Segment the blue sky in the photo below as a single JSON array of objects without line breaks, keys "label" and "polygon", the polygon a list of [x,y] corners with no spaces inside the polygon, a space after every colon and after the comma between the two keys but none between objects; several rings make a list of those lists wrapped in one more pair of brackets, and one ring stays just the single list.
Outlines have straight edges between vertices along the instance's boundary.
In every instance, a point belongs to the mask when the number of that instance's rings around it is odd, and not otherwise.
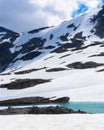
[{"label": "blue sky", "polygon": [[[80,4],[78,10],[75,10],[72,14],[73,19],[74,18],[78,16],[78,15],[87,11],[88,10],[89,10],[88,6],[87,5],[83,3],[84,4]],[[99,1],[99,5],[103,3],[104,3],[104,0],[97,0]],[[98,6],[97,4],[96,6]]]},{"label": "blue sky", "polygon": [[88,7],[86,5],[82,4],[81,3],[77,11],[76,9],[72,14],[73,19],[74,18],[78,16],[78,15],[87,11],[88,9]]},{"label": "blue sky", "polygon": [[95,8],[104,1],[104,0],[19,0],[0,0],[0,25],[3,26],[4,26],[18,32],[23,32],[31,30],[35,28],[37,28],[45,26],[50,26],[59,24],[64,21],[72,19],[73,17],[77,17],[79,14],[83,13],[88,10],[93,10],[93,8]]}]

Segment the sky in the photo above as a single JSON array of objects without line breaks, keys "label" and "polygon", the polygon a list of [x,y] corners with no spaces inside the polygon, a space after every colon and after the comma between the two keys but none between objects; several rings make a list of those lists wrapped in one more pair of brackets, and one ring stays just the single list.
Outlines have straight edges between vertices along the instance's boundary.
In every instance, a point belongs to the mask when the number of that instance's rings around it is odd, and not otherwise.
[{"label": "sky", "polygon": [[95,8],[104,2],[104,0],[0,0],[0,26],[4,26],[4,27],[8,28],[17,32],[24,32],[28,31],[45,26],[53,26],[59,24],[64,21],[69,20],[76,17],[82,13],[83,13],[86,11],[91,10],[94,8]]}]

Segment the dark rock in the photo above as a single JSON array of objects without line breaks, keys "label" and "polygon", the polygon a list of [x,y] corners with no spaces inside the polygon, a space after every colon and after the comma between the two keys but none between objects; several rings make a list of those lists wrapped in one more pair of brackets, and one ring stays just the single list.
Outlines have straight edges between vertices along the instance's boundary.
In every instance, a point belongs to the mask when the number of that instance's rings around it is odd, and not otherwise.
[{"label": "dark rock", "polygon": [[66,114],[79,113],[83,114],[87,112],[79,111],[75,111],[71,109],[64,107],[57,106],[55,107],[52,106],[48,107],[42,107],[32,106],[34,107],[20,108],[12,108],[1,110],[0,111],[0,115],[7,115],[22,114]]},{"label": "dark rock", "polygon": [[24,97],[22,98],[12,99],[1,101],[0,100],[0,105],[3,106],[12,106],[16,105],[16,106],[20,105],[24,105],[37,104],[50,103],[51,103],[51,100],[49,98],[39,97]]},{"label": "dark rock", "polygon": [[96,72],[104,72],[104,69],[99,69],[101,70],[97,70]]},{"label": "dark rock", "polygon": [[46,43],[46,39],[42,39],[41,37],[36,37],[29,40],[29,41],[22,45],[22,49],[18,52],[23,54],[29,52],[30,52],[36,49],[37,48],[43,47],[44,43],[45,41]]},{"label": "dark rock", "polygon": [[19,38],[19,34],[17,33],[6,33],[5,35],[4,33],[0,39],[0,43],[1,42],[5,43],[2,41],[9,38],[11,40],[7,42],[9,43],[13,43],[13,41],[15,41],[18,36]]},{"label": "dark rock", "polygon": [[50,45],[48,46],[47,46],[43,49],[51,49],[55,48],[55,46]]},{"label": "dark rock", "polygon": [[70,43],[66,43],[62,45],[51,52],[51,53],[55,53],[53,52],[58,53],[62,53],[68,51],[69,46],[70,48]]},{"label": "dark rock", "polygon": [[10,107],[12,108],[7,109],[9,108],[2,110],[0,110],[0,115],[9,115],[22,114],[28,114],[28,112],[32,109],[28,108],[14,108]]},{"label": "dark rock", "polygon": [[96,22],[97,23],[93,30],[95,30],[92,32],[101,38],[104,38],[104,6],[102,6],[102,9],[97,13],[99,14],[92,16],[94,17],[90,19],[91,21],[91,22],[95,23]]},{"label": "dark rock", "polygon": [[14,45],[11,43],[6,42],[2,44],[0,44],[0,71],[4,70],[8,65],[12,62],[13,58],[14,57],[9,48],[10,48]]},{"label": "dark rock", "polygon": [[100,42],[96,41],[96,42],[90,44],[86,46],[82,46],[78,48],[72,49],[71,51],[81,50],[85,49],[89,47],[98,46],[96,45],[101,45],[102,48],[104,44],[104,42]]},{"label": "dark rock", "polygon": [[0,32],[5,32],[10,34],[14,34],[15,32],[6,28],[5,28],[1,26],[0,27]]},{"label": "dark rock", "polygon": [[64,102],[69,102],[70,98],[68,97],[63,97],[55,99],[50,98],[38,97],[24,97],[22,98],[12,99],[0,101],[0,105],[3,106],[7,106],[20,105],[24,105],[28,104],[26,105],[33,104],[34,105],[35,104],[39,104],[54,103],[64,103],[62,102],[66,103]]},{"label": "dark rock", "polygon": [[18,79],[10,83],[6,84],[4,84],[0,85],[0,88],[15,89],[22,89],[32,87],[37,85],[40,84],[46,83],[52,81],[49,79]]},{"label": "dark rock", "polygon": [[10,75],[12,73],[3,73],[1,74],[0,75]]},{"label": "dark rock", "polygon": [[89,56],[90,57],[102,56],[104,56],[104,52],[101,52],[101,53]]},{"label": "dark rock", "polygon": [[[0,27],[0,33],[4,33],[5,34],[0,34],[0,36],[3,36],[1,37],[0,38],[0,72],[4,71],[12,61],[14,57],[14,54],[11,53],[10,48],[12,48],[14,46],[13,43],[16,39],[18,36],[19,38],[19,34],[11,30],[7,29],[3,27]],[[8,39],[10,40],[8,41],[3,41],[7,39]]]},{"label": "dark rock", "polygon": [[52,102],[57,103],[64,103],[69,102],[70,98],[68,97],[63,97],[56,99]]},{"label": "dark rock", "polygon": [[[10,49],[11,48],[15,45],[13,45],[13,40],[14,42],[19,35],[16,33],[12,33],[12,32],[9,34],[7,33],[2,36],[4,37],[0,38],[1,45],[0,43],[0,72],[4,71],[6,69],[11,62],[12,64],[12,62],[14,58],[14,53],[11,52]],[[11,40],[7,42],[2,41],[9,38]]]},{"label": "dark rock", "polygon": [[30,33],[38,33],[38,32],[49,28],[51,27],[42,27],[44,28],[35,29],[31,31],[27,32]]},{"label": "dark rock", "polygon": [[103,63],[98,63],[90,61],[88,62],[83,63],[79,62],[75,62],[67,65],[67,67],[77,69],[81,69],[94,68],[104,65]]},{"label": "dark rock", "polygon": [[39,107],[36,106],[35,108],[34,105],[28,113],[29,114],[39,114],[41,110],[40,111]]},{"label": "dark rock", "polygon": [[84,45],[84,41],[86,41],[86,37],[81,35],[84,33],[82,32],[80,32],[76,34],[75,35],[74,37],[70,39],[72,41],[73,47],[77,48],[78,49],[83,46],[81,45]]},{"label": "dark rock", "polygon": [[62,56],[61,55],[60,59],[71,55],[72,54],[67,54]]},{"label": "dark rock", "polygon": [[15,74],[24,74],[31,73],[32,72],[42,70],[47,68],[45,67],[41,68],[36,68],[28,70],[26,70],[13,73]]},{"label": "dark rock", "polygon": [[64,61],[59,64],[62,64],[67,63]]},{"label": "dark rock", "polygon": [[63,41],[68,41],[68,38],[67,38],[69,35],[69,33],[65,33],[67,34],[60,36],[60,39]]},{"label": "dark rock", "polygon": [[69,48],[74,48],[76,46],[72,43],[66,43],[61,45],[59,45],[61,46],[57,48],[50,53],[56,52],[54,53],[62,53],[68,51]]},{"label": "dark rock", "polygon": [[38,51],[33,51],[35,52],[30,52],[26,54],[20,58],[15,59],[11,62],[15,63],[17,60],[24,60],[22,61],[31,60],[34,58],[38,57],[42,52]]},{"label": "dark rock", "polygon": [[50,56],[50,57],[43,59],[46,60],[47,60],[54,57],[55,56]]},{"label": "dark rock", "polygon": [[59,67],[61,68],[56,68],[46,69],[46,72],[55,72],[67,70],[66,68],[63,68]]},{"label": "dark rock", "polygon": [[36,51],[34,52],[32,52],[28,53],[19,59],[25,60],[23,61],[27,60],[31,60],[36,57],[40,55],[42,52]]},{"label": "dark rock", "polygon": [[[83,46],[81,45],[84,45],[84,41],[86,41],[86,37],[82,36],[83,32],[78,32],[80,33],[75,34],[75,36],[69,40],[71,40],[71,43],[59,44],[60,46],[51,52],[51,53],[55,52],[56,53],[62,53],[68,51],[68,49],[72,49],[73,48],[78,50],[79,49]],[[65,39],[64,38],[64,40],[65,40]]]},{"label": "dark rock", "polygon": [[77,28],[74,24],[71,24],[66,27],[68,28],[74,28],[74,32]]},{"label": "dark rock", "polygon": [[52,40],[54,35],[52,34],[50,34],[50,40]]},{"label": "dark rock", "polygon": [[[42,52],[37,50],[45,48],[43,47],[45,42],[46,42],[46,39],[44,38],[39,37],[35,37],[31,39],[27,42],[20,46],[16,46],[16,48],[21,47],[21,49],[20,50],[16,49],[14,56],[14,58],[13,63],[14,63],[18,60],[23,60],[23,61],[27,60],[31,60],[37,57],[42,54]],[[19,58],[15,58],[19,56],[18,55],[21,53],[21,54],[25,54]]]},{"label": "dark rock", "polygon": [[49,107],[43,108],[33,107],[29,112],[29,114],[64,114],[73,113],[75,112],[71,109],[70,109],[63,107],[56,106],[56,107],[51,106]]}]

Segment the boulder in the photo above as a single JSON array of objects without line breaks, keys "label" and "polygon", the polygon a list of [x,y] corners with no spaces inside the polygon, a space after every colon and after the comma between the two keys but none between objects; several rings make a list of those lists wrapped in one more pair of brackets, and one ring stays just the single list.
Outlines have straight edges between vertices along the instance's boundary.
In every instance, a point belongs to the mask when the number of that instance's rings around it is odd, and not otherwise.
[{"label": "boulder", "polygon": [[52,101],[55,103],[64,103],[69,102],[70,98],[68,97],[60,97],[62,98],[58,98]]}]

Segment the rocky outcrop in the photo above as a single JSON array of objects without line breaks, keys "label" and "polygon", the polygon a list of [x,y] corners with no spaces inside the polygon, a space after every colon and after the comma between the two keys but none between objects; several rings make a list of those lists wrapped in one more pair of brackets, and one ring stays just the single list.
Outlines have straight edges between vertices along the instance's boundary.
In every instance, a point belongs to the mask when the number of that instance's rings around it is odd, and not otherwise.
[{"label": "rocky outcrop", "polygon": [[104,52],[101,52],[101,53],[89,56],[90,57],[102,56],[104,56]]},{"label": "rocky outcrop", "polygon": [[67,67],[77,69],[81,69],[94,68],[104,65],[103,63],[98,63],[90,61],[88,62],[83,63],[81,62],[75,62],[67,65]]},{"label": "rocky outcrop", "polygon": [[32,105],[39,104],[54,103],[64,103],[69,102],[70,98],[68,97],[54,98],[56,99],[51,98],[37,97],[22,97],[24,98],[13,99],[0,101],[0,106],[7,106],[22,105],[27,105],[34,104]]},{"label": "rocky outcrop", "polygon": [[55,103],[62,103],[69,102],[70,98],[68,97],[60,97],[62,98],[58,98],[52,101]]},{"label": "rocky outcrop", "polygon": [[0,85],[0,88],[15,89],[22,89],[32,87],[37,85],[40,84],[46,83],[52,81],[49,79],[18,79],[10,83],[6,84],[4,84]]},{"label": "rocky outcrop", "polygon": [[96,72],[104,72],[104,69],[99,69],[101,70],[97,70]]},{"label": "rocky outcrop", "polygon": [[71,109],[64,107],[57,106],[55,107],[51,106],[49,107],[45,107],[47,108],[43,107],[43,108],[35,107],[31,108],[31,109],[28,114],[65,114],[78,113],[85,113],[87,112],[79,111],[75,111]]},{"label": "rocky outcrop", "polygon": [[32,30],[27,33],[33,33],[31,34],[36,33],[37,33],[42,30],[44,30],[49,28],[51,27],[46,26],[48,27],[45,27],[37,29]]},{"label": "rocky outcrop", "polygon": [[3,34],[0,34],[0,72],[4,71],[13,60],[15,56],[15,54],[11,52],[10,48],[14,47],[13,43],[19,36],[19,34],[7,29],[8,30],[4,29],[6,28],[0,27],[0,33],[2,33],[2,30],[4,32],[5,30],[5,33]]},{"label": "rocky outcrop", "polygon": [[46,69],[46,67],[42,67],[44,68],[36,68],[27,70],[15,72],[15,74],[25,74],[30,73],[36,71],[43,70],[41,69]]},{"label": "rocky outcrop", "polygon": [[61,68],[54,68],[46,69],[46,72],[57,72],[66,70],[68,69],[64,68],[60,67]]},{"label": "rocky outcrop", "polygon": [[7,115],[22,114],[65,114],[78,113],[82,113],[83,114],[87,112],[81,111],[75,111],[71,109],[63,107],[58,106],[54,107],[53,106],[47,107],[38,107],[32,106],[34,107],[20,108],[14,108],[8,107],[7,109],[1,110],[0,111],[0,115]]},{"label": "rocky outcrop", "polygon": [[101,38],[104,38],[104,18],[103,13],[104,15],[104,5],[103,5],[101,10],[100,10],[96,16],[96,14],[92,17],[94,18],[89,19],[91,20],[91,22],[95,23],[96,22],[97,23],[95,27],[93,28],[92,32]]}]

